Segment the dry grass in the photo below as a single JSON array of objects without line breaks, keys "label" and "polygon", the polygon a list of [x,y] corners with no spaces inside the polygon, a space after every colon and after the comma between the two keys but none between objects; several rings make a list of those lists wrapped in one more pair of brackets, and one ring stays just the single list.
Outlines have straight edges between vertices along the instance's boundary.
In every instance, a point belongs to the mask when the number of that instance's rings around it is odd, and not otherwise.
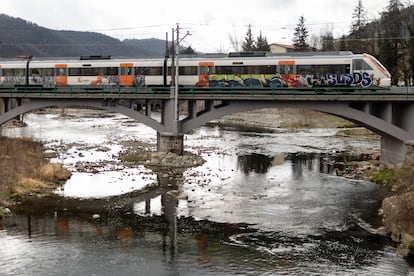
[{"label": "dry grass", "polygon": [[5,196],[16,195],[20,196],[56,187],[59,182],[70,178],[70,172],[64,168],[59,164],[50,164],[44,157],[44,148],[42,143],[25,138],[16,138],[0,137],[0,196]]}]

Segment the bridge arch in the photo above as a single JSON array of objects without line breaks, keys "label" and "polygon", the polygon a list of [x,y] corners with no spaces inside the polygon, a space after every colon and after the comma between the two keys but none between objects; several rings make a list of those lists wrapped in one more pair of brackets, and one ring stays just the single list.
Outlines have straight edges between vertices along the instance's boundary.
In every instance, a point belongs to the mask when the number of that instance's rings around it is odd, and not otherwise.
[{"label": "bridge arch", "polygon": [[128,107],[117,104],[112,105],[109,103],[103,105],[103,101],[98,99],[99,100],[90,99],[92,100],[84,100],[80,101],[75,99],[31,99],[30,101],[10,110],[4,114],[0,115],[0,126],[6,122],[20,115],[31,111],[49,107],[66,107],[77,106],[88,107],[106,110],[119,113],[127,116],[133,119],[150,127],[160,133],[165,131],[165,126],[153,119],[147,116]]},{"label": "bridge arch", "polygon": [[240,112],[266,108],[296,108],[312,110],[334,115],[346,119],[366,128],[381,136],[388,136],[400,141],[406,141],[411,139],[409,132],[404,130],[381,119],[368,113],[350,107],[348,103],[344,102],[327,103],[325,102],[272,102],[232,101],[229,105],[221,106],[190,120],[184,122],[182,128],[182,133],[187,133],[193,129],[198,127],[210,121],[221,118],[225,116]]}]

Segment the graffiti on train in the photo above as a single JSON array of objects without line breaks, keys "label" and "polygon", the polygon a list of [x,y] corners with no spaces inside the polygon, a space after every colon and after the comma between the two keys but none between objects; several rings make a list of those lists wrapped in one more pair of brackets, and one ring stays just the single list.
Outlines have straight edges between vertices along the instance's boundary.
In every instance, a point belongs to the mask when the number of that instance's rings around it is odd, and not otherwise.
[{"label": "graffiti on train", "polygon": [[368,87],[372,85],[373,83],[372,77],[366,72],[353,72],[355,73],[343,74],[336,74],[332,73],[324,74],[306,75],[306,82],[308,86],[357,86]]}]

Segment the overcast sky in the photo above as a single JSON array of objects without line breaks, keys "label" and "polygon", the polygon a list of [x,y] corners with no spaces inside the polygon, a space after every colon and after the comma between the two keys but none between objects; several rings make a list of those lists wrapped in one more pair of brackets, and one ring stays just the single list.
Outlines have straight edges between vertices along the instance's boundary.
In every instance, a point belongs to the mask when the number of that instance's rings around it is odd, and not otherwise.
[{"label": "overcast sky", "polygon": [[[261,31],[267,38],[269,43],[279,43],[290,44],[299,17],[303,15],[310,34],[319,35],[329,27],[336,37],[349,33],[353,12],[359,0],[210,0],[206,1],[188,0],[177,0],[173,1],[157,0],[1,0],[0,12],[14,17],[18,17],[48,28],[60,30],[92,31],[99,32],[121,39],[132,38],[157,38],[164,39],[167,31],[171,37],[172,28],[179,22],[182,36],[188,31],[192,34],[180,43],[184,46],[191,46],[200,52],[226,52],[233,51],[230,41],[230,36],[241,41],[245,36],[248,24],[251,24],[254,37],[258,36]],[[380,13],[385,10],[389,0],[362,0],[369,19],[379,18]]]}]

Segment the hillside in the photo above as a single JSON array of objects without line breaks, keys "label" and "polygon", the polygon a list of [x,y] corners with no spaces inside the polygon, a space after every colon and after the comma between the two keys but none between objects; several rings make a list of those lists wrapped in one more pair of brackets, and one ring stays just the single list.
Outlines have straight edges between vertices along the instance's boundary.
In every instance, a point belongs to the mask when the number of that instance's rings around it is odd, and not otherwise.
[{"label": "hillside", "polygon": [[45,28],[19,18],[15,18],[4,14],[0,14],[0,57],[6,58],[21,55],[30,55],[40,57],[62,57],[86,55],[106,55],[136,57],[163,56],[165,49],[165,41],[156,39],[134,40],[128,40],[122,41],[99,33],[89,32],[65,31],[59,31]]}]

